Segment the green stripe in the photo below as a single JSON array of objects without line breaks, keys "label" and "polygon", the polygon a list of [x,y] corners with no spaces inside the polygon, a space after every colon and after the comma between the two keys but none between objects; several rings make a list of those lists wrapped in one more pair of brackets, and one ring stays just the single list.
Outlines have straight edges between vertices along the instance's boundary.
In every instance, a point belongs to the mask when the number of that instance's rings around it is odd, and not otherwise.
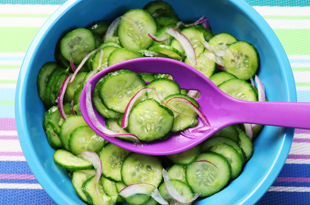
[{"label": "green stripe", "polygon": [[310,16],[277,16],[267,15],[263,15],[263,18],[267,19],[271,19],[286,20],[309,20],[310,18]]},{"label": "green stripe", "polygon": [[0,63],[0,69],[20,69],[21,65],[1,65]]},{"label": "green stripe", "polygon": [[37,27],[1,27],[0,38],[0,52],[26,52],[31,42],[38,31],[40,29]]},{"label": "green stripe", "polygon": [[301,7],[306,6],[310,6],[310,1],[308,0],[245,0],[252,6],[286,6],[291,6],[291,7],[295,6],[299,6]]},{"label": "green stripe", "polygon": [[0,84],[16,84],[17,82],[17,80],[0,80]]},{"label": "green stripe", "polygon": [[310,34],[310,29],[273,29],[283,46],[285,50],[288,55],[310,55],[310,42],[309,38]]},{"label": "green stripe", "polygon": [[297,87],[302,86],[306,87],[310,87],[310,83],[308,82],[297,82],[295,83]]},{"label": "green stripe", "polygon": [[50,14],[1,14],[0,12],[0,17],[11,17],[9,18],[14,17],[24,17],[39,18],[46,18],[50,17],[52,13]]},{"label": "green stripe", "polygon": [[14,105],[14,101],[0,101],[0,105]]},{"label": "green stripe", "polygon": [[300,72],[304,71],[309,72],[310,71],[310,67],[293,67],[292,70],[295,71],[302,71]]}]

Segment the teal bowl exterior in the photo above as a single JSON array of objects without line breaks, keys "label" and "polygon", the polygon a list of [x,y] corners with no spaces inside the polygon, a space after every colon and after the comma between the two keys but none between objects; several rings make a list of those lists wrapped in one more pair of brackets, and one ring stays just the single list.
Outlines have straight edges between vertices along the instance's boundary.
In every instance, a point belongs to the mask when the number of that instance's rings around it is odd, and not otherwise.
[{"label": "teal bowl exterior", "polygon": [[[22,65],[17,83],[15,105],[16,121],[19,139],[25,156],[32,171],[41,185],[57,204],[83,204],[76,193],[65,170],[56,166],[53,161],[54,150],[48,144],[42,125],[45,109],[37,94],[36,79],[40,68],[46,61],[55,61],[53,54],[57,40],[66,32],[77,27],[85,27],[94,21],[103,19],[112,20],[121,15],[126,11],[133,8],[141,8],[149,1],[143,0],[69,0],[63,5],[49,18],[36,35],[27,52]],[[296,93],[293,75],[289,62],[282,46],[273,31],[261,16],[250,6],[242,0],[219,0],[215,1],[209,0],[166,0],[171,4],[182,20],[195,20],[202,16],[208,17],[214,33],[227,32],[232,34],[238,39],[250,42],[257,48],[260,56],[261,64],[259,76],[265,84],[267,97],[271,101],[283,101],[292,102],[296,101]],[[272,184],[281,170],[288,155],[293,139],[294,129],[265,126],[254,144],[254,154],[245,167],[241,175],[220,192],[210,197],[198,200],[195,204],[254,204],[259,200]]]}]

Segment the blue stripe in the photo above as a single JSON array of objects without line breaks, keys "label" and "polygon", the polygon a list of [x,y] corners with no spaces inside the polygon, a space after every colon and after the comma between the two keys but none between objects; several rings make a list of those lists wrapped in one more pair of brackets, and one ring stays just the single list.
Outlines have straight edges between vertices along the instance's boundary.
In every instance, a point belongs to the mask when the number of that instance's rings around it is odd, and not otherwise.
[{"label": "blue stripe", "polygon": [[0,90],[0,102],[3,101],[14,101],[15,99],[15,88],[3,88],[1,89]]},{"label": "blue stripe", "polygon": [[289,61],[291,64],[294,63],[310,63],[310,59],[289,59]]},{"label": "blue stripe", "polygon": [[279,177],[306,177],[310,178],[310,164],[285,164],[279,175]]},{"label": "blue stripe", "polygon": [[297,101],[300,102],[309,102],[310,96],[310,91],[306,91],[304,90],[298,91],[297,89]]},{"label": "blue stripe", "polygon": [[0,179],[0,183],[11,183],[16,184],[14,183],[25,184],[38,184],[38,181],[37,180],[29,179]]},{"label": "blue stripe", "polygon": [[15,118],[15,112],[14,105],[0,105],[0,118]]},{"label": "blue stripe", "polygon": [[57,5],[65,3],[68,0],[0,0],[0,4],[44,4]]},{"label": "blue stripe", "polygon": [[2,189],[0,192],[0,200],[1,204],[5,204],[9,205],[14,204],[37,204],[52,205],[56,205],[56,204],[44,190],[40,189],[34,189],[36,190],[30,189]]},{"label": "blue stripe", "polygon": [[0,161],[0,173],[3,174],[33,174],[29,167],[27,162],[25,161]]},{"label": "blue stripe", "polygon": [[310,187],[310,183],[308,182],[274,182],[272,186],[280,186],[295,187]]},{"label": "blue stripe", "polygon": [[308,0],[262,0],[245,0],[252,6],[282,6],[280,7],[289,6],[293,7],[296,6],[302,7],[306,6],[310,6],[310,1]]},{"label": "blue stripe", "polygon": [[0,55],[0,61],[22,61],[24,57],[9,56],[3,56],[1,57]]},{"label": "blue stripe", "polygon": [[260,200],[257,204],[257,205],[276,204],[310,204],[310,200],[309,193],[307,192],[267,192]]}]

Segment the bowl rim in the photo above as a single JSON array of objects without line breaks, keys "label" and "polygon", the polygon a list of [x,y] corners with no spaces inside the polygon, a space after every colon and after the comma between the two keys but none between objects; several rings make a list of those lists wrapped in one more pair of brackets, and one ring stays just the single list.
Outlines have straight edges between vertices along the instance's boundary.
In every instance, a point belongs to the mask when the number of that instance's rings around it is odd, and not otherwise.
[{"label": "bowl rim", "polygon": [[[21,111],[25,109],[25,103],[23,103],[26,97],[25,92],[25,86],[22,87],[24,81],[28,78],[27,66],[33,62],[31,54],[36,51],[37,47],[49,29],[66,10],[69,9],[80,2],[80,0],[69,0],[61,5],[48,19],[39,30],[35,36],[28,49],[23,60],[20,70],[16,87],[15,100],[15,117],[19,139],[23,152],[29,166],[37,180],[52,199],[58,204],[72,204],[71,198],[61,192],[53,181],[49,177],[34,151],[34,147],[29,139],[24,137],[24,133],[29,133],[27,128],[26,115]],[[285,69],[283,73],[286,81],[284,85],[288,95],[286,100],[289,102],[297,102],[296,92],[296,88],[292,70],[289,61],[282,45],[272,29],[259,13],[244,0],[227,0],[245,13],[255,24],[261,28],[262,32],[268,34],[268,42],[274,50],[277,48],[277,55],[280,66]],[[239,200],[239,204],[254,204],[264,195],[275,180],[283,167],[291,146],[295,129],[291,128],[285,128],[283,132],[283,137],[281,149],[278,152],[283,154],[277,156],[273,165],[270,169],[269,173],[253,192]]]}]

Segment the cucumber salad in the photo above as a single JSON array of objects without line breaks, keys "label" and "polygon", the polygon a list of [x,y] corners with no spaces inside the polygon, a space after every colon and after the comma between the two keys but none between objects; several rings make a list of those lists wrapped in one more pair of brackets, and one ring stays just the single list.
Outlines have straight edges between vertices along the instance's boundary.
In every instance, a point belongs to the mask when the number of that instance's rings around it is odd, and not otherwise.
[{"label": "cucumber salad", "polygon": [[[236,124],[224,128],[202,143],[188,150],[174,155],[158,156],[143,155],[126,150],[110,143],[95,133],[87,124],[81,114],[79,102],[82,90],[96,73],[110,66],[130,59],[146,57],[164,57],[178,60],[190,65],[202,73],[223,91],[234,98],[251,101],[266,101],[264,87],[257,75],[259,64],[259,57],[256,48],[248,42],[238,39],[227,33],[213,33],[207,18],[203,17],[193,22],[182,22],[170,4],[163,1],[151,1],[142,8],[131,9],[111,22],[105,20],[94,22],[86,28],[76,28],[61,36],[55,48],[55,62],[46,62],[40,70],[37,79],[38,94],[46,108],[43,125],[50,146],[54,149],[54,161],[61,169],[65,169],[72,180],[72,185],[80,199],[87,204],[192,204],[197,199],[211,196],[220,191],[239,176],[253,153],[253,141],[264,125],[248,124]],[[105,119],[104,129],[116,137],[136,143],[150,142],[154,140],[164,140],[169,137],[169,133],[180,132],[187,137],[186,129],[198,126],[198,118],[207,123],[207,116],[200,112],[196,99],[201,95],[198,90],[184,90],[173,80],[173,76],[163,73],[136,73],[125,68],[110,73],[98,81],[93,92],[89,92],[89,102]]]}]

